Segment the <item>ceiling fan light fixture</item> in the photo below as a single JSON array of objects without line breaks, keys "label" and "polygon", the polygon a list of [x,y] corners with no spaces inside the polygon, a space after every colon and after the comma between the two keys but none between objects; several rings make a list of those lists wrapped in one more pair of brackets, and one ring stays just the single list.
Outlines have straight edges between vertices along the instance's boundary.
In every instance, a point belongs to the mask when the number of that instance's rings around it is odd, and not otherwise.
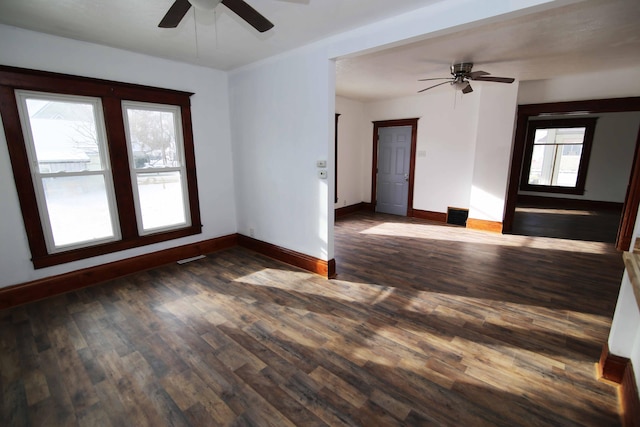
[{"label": "ceiling fan light fixture", "polygon": [[221,0],[189,0],[190,3],[196,8],[202,10],[213,10],[220,2],[221,4]]},{"label": "ceiling fan light fixture", "polygon": [[467,86],[469,83],[468,81],[461,79],[456,79],[452,81],[451,84],[456,90],[460,90]]},{"label": "ceiling fan light fixture", "polygon": [[193,5],[197,9],[208,11],[212,10],[221,3],[258,31],[263,32],[267,31],[275,26],[271,22],[243,0],[175,0],[157,27],[164,28],[176,28],[180,22]]}]

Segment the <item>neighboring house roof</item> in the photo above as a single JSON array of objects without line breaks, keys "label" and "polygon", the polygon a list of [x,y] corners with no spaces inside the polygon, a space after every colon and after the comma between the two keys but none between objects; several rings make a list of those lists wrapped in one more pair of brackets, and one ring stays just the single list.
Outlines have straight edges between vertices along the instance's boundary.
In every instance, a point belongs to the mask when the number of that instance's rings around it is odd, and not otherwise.
[{"label": "neighboring house roof", "polygon": [[90,104],[87,104],[64,102],[47,102],[35,113],[31,115],[31,119],[56,119],[87,122],[91,124],[94,120],[93,112]]},{"label": "neighboring house roof", "polygon": [[97,151],[96,140],[91,138],[91,133],[94,133],[92,126],[91,109],[87,107],[85,116],[82,109],[74,108],[73,104],[54,102],[49,102],[39,109],[30,119],[31,129],[34,140],[38,162],[43,163],[90,162],[87,152]]}]

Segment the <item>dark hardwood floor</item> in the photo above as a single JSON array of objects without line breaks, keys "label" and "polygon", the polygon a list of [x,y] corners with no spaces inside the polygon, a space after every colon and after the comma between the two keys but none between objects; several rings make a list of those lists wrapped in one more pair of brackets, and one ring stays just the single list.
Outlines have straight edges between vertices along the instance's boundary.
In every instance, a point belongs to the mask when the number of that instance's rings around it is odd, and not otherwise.
[{"label": "dark hardwood floor", "polygon": [[518,205],[515,211],[512,234],[531,236],[548,237],[575,240],[615,243],[622,213],[620,209],[599,209],[593,208],[588,210],[582,209],[553,208],[546,206],[537,206],[532,204]]},{"label": "dark hardwood floor", "polygon": [[450,425],[455,426],[619,426],[616,388],[595,379],[595,364],[607,338],[623,269],[621,257],[610,244],[495,234],[398,217],[358,213],[336,222],[336,258],[339,278],[329,281],[241,248],[233,248],[184,265],[171,265],[28,305],[0,311],[0,425],[7,426],[185,426],[320,426]]}]

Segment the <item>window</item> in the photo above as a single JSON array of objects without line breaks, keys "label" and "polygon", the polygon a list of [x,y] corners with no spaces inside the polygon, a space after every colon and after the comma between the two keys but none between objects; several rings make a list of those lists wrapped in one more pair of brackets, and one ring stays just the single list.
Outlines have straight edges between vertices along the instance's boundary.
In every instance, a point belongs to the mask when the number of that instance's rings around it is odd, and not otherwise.
[{"label": "window", "polygon": [[595,118],[578,119],[536,120],[528,123],[527,136],[523,169],[521,179],[521,190],[573,194],[584,194],[587,169],[596,122]]},{"label": "window", "polygon": [[116,212],[114,208],[114,194],[108,159],[101,107],[98,98],[77,97],[24,91],[16,91],[20,117],[40,215],[43,223],[45,241],[49,252],[58,252],[67,249],[116,240],[120,238]]},{"label": "window", "polygon": [[195,175],[195,160],[190,119],[190,93],[79,77],[0,66],[0,109],[24,222],[35,269],[199,233],[201,229]]},{"label": "window", "polygon": [[189,225],[187,218],[188,205],[185,199],[185,175],[180,124],[180,110],[176,107],[128,102],[123,102],[123,108],[128,147],[136,205],[139,234],[148,234],[158,230],[175,228]]}]

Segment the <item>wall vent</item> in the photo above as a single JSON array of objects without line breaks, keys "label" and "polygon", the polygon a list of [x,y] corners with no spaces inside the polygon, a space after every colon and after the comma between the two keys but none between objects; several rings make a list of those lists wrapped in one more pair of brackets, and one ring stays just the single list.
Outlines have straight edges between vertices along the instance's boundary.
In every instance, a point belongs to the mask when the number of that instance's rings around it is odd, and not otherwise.
[{"label": "wall vent", "polygon": [[469,210],[460,208],[448,207],[446,221],[449,224],[462,226],[466,227],[466,223],[468,218]]}]

